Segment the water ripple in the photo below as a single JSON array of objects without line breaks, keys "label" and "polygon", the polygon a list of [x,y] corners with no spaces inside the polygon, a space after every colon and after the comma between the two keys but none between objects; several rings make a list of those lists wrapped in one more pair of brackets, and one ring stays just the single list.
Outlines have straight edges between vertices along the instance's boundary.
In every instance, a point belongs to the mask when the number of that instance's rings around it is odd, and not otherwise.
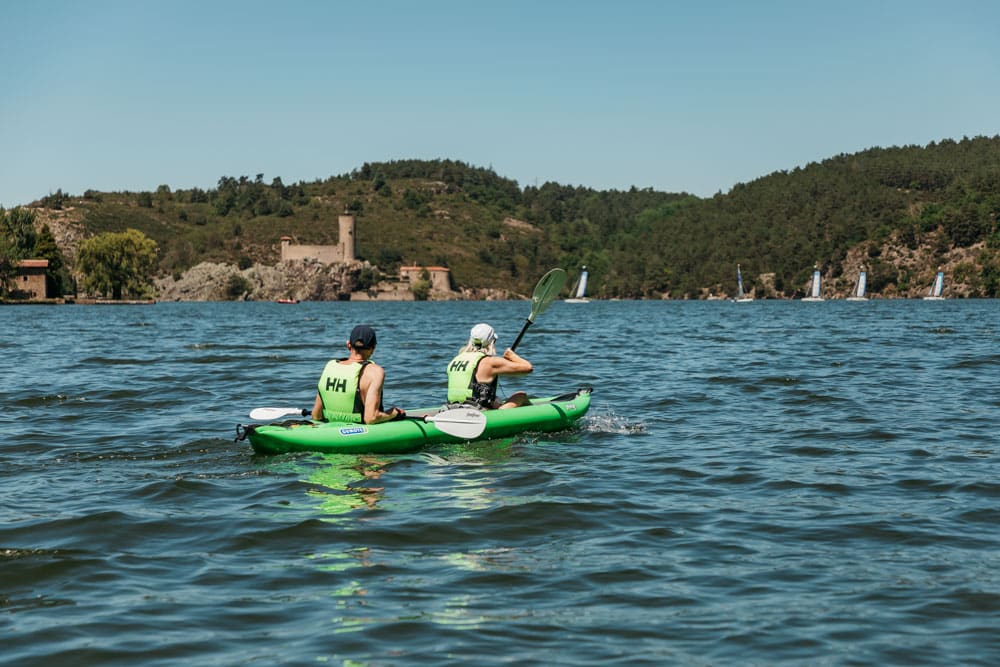
[{"label": "water ripple", "polygon": [[[442,446],[403,456],[290,455],[261,458],[233,439],[235,426],[257,405],[310,404],[320,368],[357,321],[373,322],[380,334],[376,360],[387,368],[386,399],[407,406],[441,402],[445,364],[475,321],[488,321],[510,342],[527,316],[526,302],[448,303],[159,304],[139,309],[7,308],[0,323],[4,447],[0,448],[0,480],[7,495],[0,507],[0,608],[6,613],[3,662],[11,664],[413,664],[831,665],[860,664],[990,665],[1000,663],[1000,642],[991,621],[1000,611],[999,463],[999,331],[993,302],[876,302],[803,308],[799,303],[594,302],[581,309],[555,303],[517,348],[536,365],[532,375],[504,380],[502,389],[549,396],[583,384],[596,387],[590,414],[573,431]],[[640,348],[622,348],[621,334],[643,341]],[[16,335],[30,324],[47,336]]]}]

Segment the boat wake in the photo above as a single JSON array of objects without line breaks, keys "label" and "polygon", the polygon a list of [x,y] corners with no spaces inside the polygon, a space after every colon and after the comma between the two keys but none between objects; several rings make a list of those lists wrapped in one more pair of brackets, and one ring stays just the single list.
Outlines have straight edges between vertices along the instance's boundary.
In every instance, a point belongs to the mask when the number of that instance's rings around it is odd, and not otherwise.
[{"label": "boat wake", "polygon": [[581,422],[581,430],[592,433],[599,433],[629,435],[642,433],[646,432],[646,425],[642,422],[630,422],[627,418],[617,415],[612,412],[601,414],[592,414],[584,418]]}]

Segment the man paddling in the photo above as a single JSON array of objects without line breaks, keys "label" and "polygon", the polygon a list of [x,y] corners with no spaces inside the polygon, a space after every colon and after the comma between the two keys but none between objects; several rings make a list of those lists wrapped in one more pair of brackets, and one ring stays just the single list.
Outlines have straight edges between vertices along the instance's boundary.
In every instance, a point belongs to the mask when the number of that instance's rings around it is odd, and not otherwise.
[{"label": "man paddling", "polygon": [[448,365],[448,401],[454,403],[468,402],[486,409],[501,409],[519,407],[530,403],[525,392],[515,392],[503,402],[497,399],[498,380],[500,375],[519,375],[529,373],[533,370],[532,364],[509,348],[500,356],[495,355],[495,344],[497,337],[492,327],[485,323],[479,323],[472,328],[468,342]]},{"label": "man paddling", "polygon": [[376,332],[369,325],[359,325],[354,327],[346,344],[350,354],[347,358],[328,361],[318,382],[317,393],[312,411],[312,418],[316,420],[374,424],[405,417],[405,411],[395,407],[386,412],[382,405],[382,394],[385,375],[384,369],[370,360],[377,343]]}]

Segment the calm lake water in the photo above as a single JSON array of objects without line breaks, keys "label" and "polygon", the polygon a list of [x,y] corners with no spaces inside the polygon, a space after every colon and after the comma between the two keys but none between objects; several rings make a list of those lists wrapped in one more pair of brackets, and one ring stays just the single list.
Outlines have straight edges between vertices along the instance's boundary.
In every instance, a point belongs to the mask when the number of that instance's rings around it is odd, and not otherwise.
[{"label": "calm lake water", "polygon": [[456,664],[663,665],[997,665],[1000,654],[1000,301],[913,302],[595,302],[585,305],[554,303],[528,331],[517,350],[536,364],[532,376],[502,382],[502,389],[548,395],[587,385],[595,388],[591,411],[574,432],[433,448],[406,456],[254,456],[247,442],[234,443],[235,428],[257,406],[310,406],[318,374],[357,322],[375,324],[380,342],[374,359],[387,367],[386,403],[414,407],[444,402],[444,367],[476,321],[489,321],[509,346],[530,311],[530,303],[169,303],[134,307],[0,307],[0,499],[0,663],[7,665],[341,665]]}]

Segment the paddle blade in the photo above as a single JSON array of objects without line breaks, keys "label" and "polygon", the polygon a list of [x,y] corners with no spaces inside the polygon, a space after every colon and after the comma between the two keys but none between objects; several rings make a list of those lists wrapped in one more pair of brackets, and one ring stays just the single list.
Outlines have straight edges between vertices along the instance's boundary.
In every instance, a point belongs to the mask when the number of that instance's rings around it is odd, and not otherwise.
[{"label": "paddle blade", "polygon": [[486,417],[484,413],[472,407],[458,407],[448,409],[433,415],[427,415],[423,420],[432,423],[441,431],[447,434],[464,439],[474,439],[478,437],[484,432],[486,425]]},{"label": "paddle blade", "polygon": [[566,277],[565,271],[560,268],[555,268],[546,273],[537,283],[532,296],[532,310],[510,348],[514,350],[537,315],[541,314],[551,303],[562,289],[565,283]]},{"label": "paddle blade", "polygon": [[249,417],[255,420],[272,420],[280,418],[287,415],[293,415],[304,416],[310,413],[306,410],[299,408],[261,407],[251,410]]},{"label": "paddle blade", "polygon": [[560,268],[556,268],[551,270],[542,277],[537,284],[532,296],[532,308],[531,313],[528,319],[533,321],[536,316],[544,312],[560,292],[563,289],[567,276],[566,272]]}]

